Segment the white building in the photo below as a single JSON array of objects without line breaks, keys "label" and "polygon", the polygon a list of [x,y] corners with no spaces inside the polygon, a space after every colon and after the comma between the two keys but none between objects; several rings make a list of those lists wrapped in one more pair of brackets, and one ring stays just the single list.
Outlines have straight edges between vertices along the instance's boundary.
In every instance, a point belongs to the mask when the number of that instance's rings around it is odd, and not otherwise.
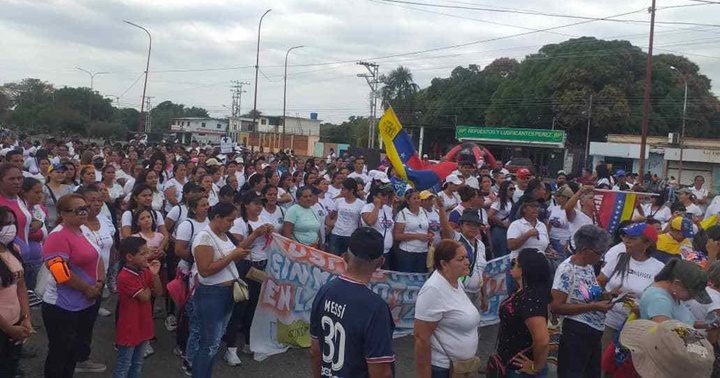
[{"label": "white building", "polygon": [[202,144],[204,143],[217,144],[222,136],[226,135],[228,131],[228,120],[217,118],[187,117],[183,118],[176,118],[172,120],[171,131],[176,134],[176,139],[183,144],[188,144],[192,141],[195,140]]}]

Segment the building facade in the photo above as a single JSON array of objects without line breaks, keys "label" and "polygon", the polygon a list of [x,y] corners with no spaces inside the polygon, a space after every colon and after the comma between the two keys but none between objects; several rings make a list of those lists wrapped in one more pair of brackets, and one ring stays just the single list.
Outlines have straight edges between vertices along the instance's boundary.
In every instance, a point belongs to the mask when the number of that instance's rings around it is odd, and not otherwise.
[{"label": "building facade", "polygon": [[215,144],[219,143],[220,138],[224,136],[228,131],[228,120],[217,118],[186,117],[184,118],[177,118],[173,119],[170,128],[172,133],[174,133],[179,143],[188,144],[195,140],[202,144]]}]

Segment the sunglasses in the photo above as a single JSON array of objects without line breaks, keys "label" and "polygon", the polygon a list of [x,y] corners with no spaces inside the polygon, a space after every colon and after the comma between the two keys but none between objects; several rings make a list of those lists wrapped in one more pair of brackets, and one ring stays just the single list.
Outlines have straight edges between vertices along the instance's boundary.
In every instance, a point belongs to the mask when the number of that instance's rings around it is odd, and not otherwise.
[{"label": "sunglasses", "polygon": [[514,187],[512,187],[507,189],[510,191],[514,191],[517,189]]},{"label": "sunglasses", "polygon": [[87,215],[89,211],[89,207],[87,206],[83,206],[73,209],[67,210],[64,212],[69,212],[79,216],[82,215]]}]

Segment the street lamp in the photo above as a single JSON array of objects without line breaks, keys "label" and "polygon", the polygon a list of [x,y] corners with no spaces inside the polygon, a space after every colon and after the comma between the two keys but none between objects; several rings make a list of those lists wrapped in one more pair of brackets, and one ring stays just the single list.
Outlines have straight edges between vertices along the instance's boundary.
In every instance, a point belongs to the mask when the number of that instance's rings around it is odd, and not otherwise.
[{"label": "street lamp", "polygon": [[91,92],[88,99],[88,105],[89,109],[88,114],[88,122],[90,122],[92,118],[91,119],[92,113],[92,105],[93,100],[92,93],[94,89],[94,77],[97,75],[108,74],[109,72],[102,71],[98,72],[94,72],[94,73],[90,71],[77,66],[76,65],[76,69],[86,73],[90,76],[90,86]]},{"label": "street lamp", "polygon": [[145,76],[142,97],[141,105],[140,118],[138,129],[138,134],[142,134],[144,127],[144,119],[143,115],[145,102],[146,91],[148,78],[149,66],[150,58],[151,54],[152,38],[150,32],[145,28],[139,25],[129,21],[125,20],[123,22],[140,29],[146,32],[148,36],[149,40],[146,68],[145,71]]},{"label": "street lamp", "polygon": [[670,69],[678,72],[684,83],[684,97],[683,110],[681,132],[679,141],[680,149],[680,154],[678,168],[678,183],[682,184],[681,179],[683,164],[684,140],[686,121],[687,100],[688,92],[688,83],[685,75],[680,72],[676,67],[670,65]]},{"label": "street lamp", "polygon": [[286,101],[287,79],[287,69],[288,55],[292,50],[304,47],[303,45],[300,45],[289,48],[286,53],[284,67],[284,79],[283,102],[283,117],[282,138],[281,149],[284,148],[284,144],[286,128]]},{"label": "street lamp", "polygon": [[258,29],[258,33],[256,55],[255,75],[254,96],[253,117],[253,122],[252,127],[253,131],[256,131],[257,105],[258,80],[259,66],[259,58],[260,38],[260,34],[261,30],[262,22],[264,18],[272,9],[268,9],[261,17],[259,22]]}]

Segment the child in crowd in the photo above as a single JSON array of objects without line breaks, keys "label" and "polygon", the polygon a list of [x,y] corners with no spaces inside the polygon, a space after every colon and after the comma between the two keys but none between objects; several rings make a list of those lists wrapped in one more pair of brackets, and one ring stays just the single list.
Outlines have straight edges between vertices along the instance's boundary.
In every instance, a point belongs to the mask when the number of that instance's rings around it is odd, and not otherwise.
[{"label": "child in crowd", "polygon": [[123,266],[117,278],[119,308],[116,326],[116,342],[118,350],[116,364],[113,374],[113,378],[133,378],[141,376],[144,354],[149,342],[154,336],[154,331],[151,300],[152,296],[161,296],[164,292],[158,275],[161,265],[158,260],[149,261],[150,252],[146,240],[140,237],[132,236],[121,241],[119,250]]}]

